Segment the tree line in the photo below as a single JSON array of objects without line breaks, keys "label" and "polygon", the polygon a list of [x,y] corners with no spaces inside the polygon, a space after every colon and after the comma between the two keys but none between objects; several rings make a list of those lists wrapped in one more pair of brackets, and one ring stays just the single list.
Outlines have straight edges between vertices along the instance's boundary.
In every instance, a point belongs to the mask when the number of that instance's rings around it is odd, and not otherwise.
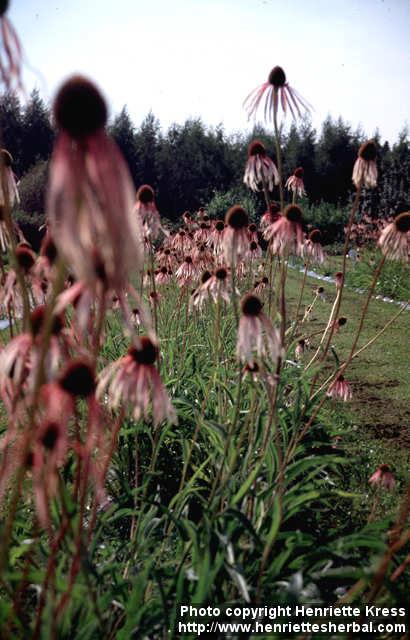
[{"label": "tree line", "polygon": [[[186,210],[194,211],[200,206],[212,205],[212,200],[231,190],[238,198],[246,197],[245,187],[241,186],[248,145],[252,138],[258,138],[265,143],[268,153],[275,160],[272,137],[267,129],[257,125],[251,133],[227,134],[222,126],[208,127],[199,119],[188,119],[182,124],[172,124],[165,132],[152,112],[148,114],[140,125],[135,126],[125,106],[111,123],[109,130],[124,154],[136,186],[147,182],[155,188],[160,214],[174,221]],[[344,209],[351,200],[353,192],[351,176],[358,149],[365,137],[361,129],[355,129],[341,118],[333,119],[329,116],[322,124],[320,131],[316,131],[308,118],[282,132],[285,179],[298,165],[304,168],[308,205],[315,206],[323,203]],[[55,134],[51,122],[49,108],[36,89],[24,105],[14,93],[0,95],[0,144],[9,150],[14,159],[14,170],[20,181],[21,209],[28,216],[42,215],[44,208],[44,195],[48,163],[52,150]],[[379,144],[379,162],[380,177],[378,188],[365,194],[364,207],[371,216],[388,216],[410,208],[410,147],[408,130],[404,127],[395,144],[381,143],[378,132],[373,136]],[[257,208],[263,208],[263,197],[254,199]]]}]

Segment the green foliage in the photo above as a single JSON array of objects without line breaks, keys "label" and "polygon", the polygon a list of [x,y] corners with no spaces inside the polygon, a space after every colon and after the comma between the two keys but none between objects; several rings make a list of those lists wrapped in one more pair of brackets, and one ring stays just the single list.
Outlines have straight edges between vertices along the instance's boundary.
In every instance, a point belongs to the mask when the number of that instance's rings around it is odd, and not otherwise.
[{"label": "green foliage", "polygon": [[332,244],[336,242],[341,242],[344,238],[344,228],[347,223],[349,215],[349,210],[345,207],[341,207],[328,202],[321,202],[315,205],[309,205],[305,200],[302,204],[304,220],[306,224],[321,231],[323,244]]},{"label": "green foliage", "polygon": [[243,187],[233,188],[224,193],[215,191],[213,196],[206,206],[207,213],[214,219],[221,219],[223,220],[228,209],[233,205],[238,204],[244,207],[252,221],[257,221],[257,214],[260,214],[263,203],[263,195],[259,198],[254,194]]},{"label": "green foliage", "polygon": [[[376,287],[376,293],[399,300],[406,301],[410,300],[410,279],[409,266],[399,261],[386,261],[378,279]],[[381,256],[379,252],[367,250],[361,253],[360,260],[354,263],[347,275],[347,285],[355,288],[366,289],[371,285],[373,277],[375,265],[379,261]]]},{"label": "green foliage", "polygon": [[37,216],[43,214],[45,210],[46,189],[48,176],[48,161],[40,160],[26,173],[20,181],[18,186],[20,198],[20,208],[28,214],[36,214]]}]

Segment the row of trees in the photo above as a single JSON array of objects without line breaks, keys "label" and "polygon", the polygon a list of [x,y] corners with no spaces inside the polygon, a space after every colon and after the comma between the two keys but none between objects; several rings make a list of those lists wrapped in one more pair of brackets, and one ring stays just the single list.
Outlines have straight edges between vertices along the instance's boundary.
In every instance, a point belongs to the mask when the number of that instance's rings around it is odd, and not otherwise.
[{"label": "row of trees", "polygon": [[[140,126],[136,128],[125,106],[110,125],[110,131],[120,147],[128,163],[136,186],[147,182],[156,189],[159,207],[163,215],[174,221],[184,210],[193,210],[212,201],[216,193],[224,193],[241,185],[249,141],[255,137],[263,140],[273,158],[272,137],[266,128],[256,127],[251,135],[239,134],[227,135],[222,126],[207,128],[200,119],[187,120],[184,124],[173,124],[165,133],[152,113],[148,114]],[[340,118],[336,121],[328,116],[318,133],[307,119],[283,132],[284,169],[286,176],[291,174],[297,166],[303,166],[309,203],[315,205],[322,201],[343,208],[349,203],[352,195],[351,175],[358,148],[365,137],[362,131],[354,129]],[[26,104],[22,105],[17,96],[8,94],[0,96],[0,126],[1,144],[9,150],[15,159],[14,170],[21,181],[22,209],[28,213],[39,213],[43,211],[44,191],[47,169],[55,135],[50,120],[50,110],[35,90]],[[387,215],[410,208],[410,148],[408,132],[405,128],[392,146],[387,142],[381,145],[378,133],[380,178],[378,188],[365,196],[365,208],[373,215]]]}]

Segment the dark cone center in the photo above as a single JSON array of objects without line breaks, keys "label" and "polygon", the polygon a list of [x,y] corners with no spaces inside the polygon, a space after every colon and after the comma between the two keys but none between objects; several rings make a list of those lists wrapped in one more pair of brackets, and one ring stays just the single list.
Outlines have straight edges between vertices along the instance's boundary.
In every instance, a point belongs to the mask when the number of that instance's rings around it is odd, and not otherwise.
[{"label": "dark cone center", "polygon": [[67,81],[58,91],[54,104],[54,116],[59,128],[67,132],[72,138],[81,139],[91,135],[99,130],[104,128],[107,120],[107,109],[106,104],[100,92],[94,84],[82,76],[74,76]]},{"label": "dark cone center", "polygon": [[405,212],[398,215],[395,219],[395,225],[398,231],[402,233],[406,233],[406,232],[410,231],[410,212]]},{"label": "dark cone center", "polygon": [[158,357],[158,349],[148,337],[144,336],[140,338],[141,344],[139,348],[135,347],[131,347],[128,352],[137,364],[144,365],[153,365]]},{"label": "dark cone center", "polygon": [[262,156],[266,156],[266,151],[265,147],[261,141],[255,140],[249,145],[248,150],[248,156],[250,157],[258,155]]},{"label": "dark cone center", "polygon": [[319,230],[315,229],[309,235],[309,240],[314,243],[320,243],[321,241],[322,234],[321,233]]},{"label": "dark cone center", "polygon": [[284,86],[286,82],[286,76],[284,70],[279,66],[275,66],[271,71],[268,78],[268,82],[275,87],[279,88],[280,87]]},{"label": "dark cone center", "polygon": [[226,215],[226,221],[229,226],[235,230],[239,230],[245,228],[248,224],[249,220],[248,215],[244,209],[240,205],[235,205],[229,209]]},{"label": "dark cone center", "polygon": [[377,156],[377,149],[376,145],[374,141],[370,140],[361,145],[359,149],[358,155],[364,160],[369,162],[375,160]]},{"label": "dark cone center", "polygon": [[68,366],[65,372],[60,379],[59,384],[62,389],[74,397],[81,397],[85,398],[91,395],[95,389],[95,380],[93,371],[89,365],[81,361],[73,361]]},{"label": "dark cone center", "polygon": [[286,207],[285,212],[285,217],[291,222],[297,223],[301,223],[302,219],[302,211],[298,205],[295,205],[291,204]]},{"label": "dark cone center", "polygon": [[32,250],[25,247],[17,247],[15,253],[16,259],[21,269],[23,269],[25,273],[28,273],[35,262],[35,255]]},{"label": "dark cone center", "polygon": [[242,313],[247,316],[258,316],[262,309],[263,305],[259,298],[252,295],[250,295],[245,297],[242,301],[241,305]]},{"label": "dark cone center", "polygon": [[49,450],[53,450],[58,439],[59,433],[58,425],[54,423],[50,423],[46,429],[41,439],[41,441],[44,447]]},{"label": "dark cone center", "polygon": [[227,277],[227,270],[224,268],[220,268],[216,270],[215,275],[217,279],[222,281],[226,279]]},{"label": "dark cone center", "polygon": [[148,204],[153,202],[154,200],[154,192],[152,188],[148,185],[143,185],[138,189],[137,194],[137,200],[142,203],[144,204]]}]

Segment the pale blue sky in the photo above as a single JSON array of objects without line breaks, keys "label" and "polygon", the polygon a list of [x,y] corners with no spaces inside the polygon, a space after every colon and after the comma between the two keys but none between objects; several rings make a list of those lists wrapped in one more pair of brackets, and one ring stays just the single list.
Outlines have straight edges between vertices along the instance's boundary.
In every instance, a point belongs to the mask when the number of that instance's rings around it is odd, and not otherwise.
[{"label": "pale blue sky", "polygon": [[378,125],[383,138],[394,140],[406,121],[410,124],[410,0],[98,0],[12,0],[9,15],[18,31],[30,65],[41,72],[43,79],[28,69],[25,74],[26,85],[30,91],[36,85],[46,99],[51,99],[60,82],[72,72],[82,72],[95,80],[107,96],[113,115],[125,104],[137,126],[150,109],[166,128],[171,122],[182,122],[188,117],[201,116],[205,123],[212,125],[222,122],[228,131],[245,129],[249,125],[241,103],[250,91],[265,80],[271,68],[277,64],[285,69],[289,83],[314,106],[313,123],[317,127],[329,112],[334,118],[340,115],[355,126],[360,124],[369,136]]}]

